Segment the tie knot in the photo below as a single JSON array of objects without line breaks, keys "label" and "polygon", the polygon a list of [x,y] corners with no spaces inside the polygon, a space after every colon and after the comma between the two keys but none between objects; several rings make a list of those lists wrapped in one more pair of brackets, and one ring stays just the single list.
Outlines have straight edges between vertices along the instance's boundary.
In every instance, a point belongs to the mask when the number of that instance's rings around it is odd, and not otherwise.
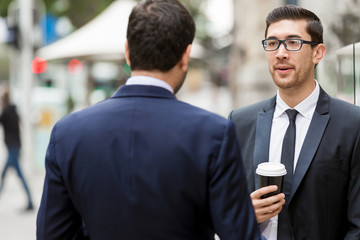
[{"label": "tie knot", "polygon": [[298,115],[298,111],[294,109],[288,109],[285,111],[288,116],[288,117],[290,121],[293,120],[293,122],[296,118],[297,113]]}]

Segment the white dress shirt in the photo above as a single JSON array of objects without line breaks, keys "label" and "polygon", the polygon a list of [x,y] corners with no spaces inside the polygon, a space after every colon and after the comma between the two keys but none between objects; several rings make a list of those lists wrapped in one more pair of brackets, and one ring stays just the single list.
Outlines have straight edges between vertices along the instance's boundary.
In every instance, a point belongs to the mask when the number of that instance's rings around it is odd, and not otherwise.
[{"label": "white dress shirt", "polygon": [[[295,122],[296,124],[296,134],[295,145],[294,162],[294,166],[293,173],[295,170],[299,155],[312,118],[316,107],[320,92],[320,88],[318,83],[315,79],[316,86],[313,92],[304,100],[294,107],[298,112]],[[289,124],[289,120],[287,115],[285,111],[290,108],[281,98],[277,92],[275,112],[274,112],[270,139],[269,156],[269,162],[276,162],[280,163],[281,161],[282,144],[285,133]],[[260,224],[260,229],[262,234],[266,239],[271,240],[277,240],[278,215]]]},{"label": "white dress shirt", "polygon": [[162,80],[156,78],[145,76],[133,76],[126,81],[126,85],[149,85],[154,86],[161,87],[166,89],[172,93],[174,93],[173,89],[172,88],[169,84]]}]

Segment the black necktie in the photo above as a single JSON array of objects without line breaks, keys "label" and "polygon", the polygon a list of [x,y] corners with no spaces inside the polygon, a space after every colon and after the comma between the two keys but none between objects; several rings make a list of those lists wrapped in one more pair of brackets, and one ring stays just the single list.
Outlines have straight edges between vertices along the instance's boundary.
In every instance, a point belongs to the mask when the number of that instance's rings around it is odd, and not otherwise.
[{"label": "black necktie", "polygon": [[289,109],[285,111],[287,113],[289,120],[289,124],[284,137],[283,142],[282,149],[281,162],[285,165],[287,172],[287,173],[284,179],[283,191],[286,195],[290,194],[293,176],[294,160],[295,145],[296,129],[295,120],[298,113],[298,111],[294,109]]},{"label": "black necktie", "polygon": [[293,109],[287,109],[286,112],[288,116],[289,120],[289,124],[283,140],[282,150],[281,161],[286,167],[287,173],[284,178],[283,188],[283,192],[285,195],[285,204],[282,210],[279,215],[278,224],[278,240],[288,240],[292,239],[291,227],[289,214],[288,209],[288,202],[291,191],[292,183],[293,179],[294,157],[295,147],[296,127],[295,123],[296,115],[298,114],[297,110]]}]

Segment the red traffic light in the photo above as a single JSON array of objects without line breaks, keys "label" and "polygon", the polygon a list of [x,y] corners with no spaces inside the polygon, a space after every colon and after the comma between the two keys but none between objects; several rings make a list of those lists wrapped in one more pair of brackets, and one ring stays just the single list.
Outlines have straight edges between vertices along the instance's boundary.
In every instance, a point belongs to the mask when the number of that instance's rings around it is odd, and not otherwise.
[{"label": "red traffic light", "polygon": [[83,65],[81,61],[77,59],[73,59],[69,62],[68,67],[68,71],[69,73],[74,75],[78,74],[82,71]]},{"label": "red traffic light", "polygon": [[32,62],[31,67],[32,72],[35,74],[40,74],[44,72],[45,72],[45,71],[47,67],[47,61],[40,57],[35,57]]}]

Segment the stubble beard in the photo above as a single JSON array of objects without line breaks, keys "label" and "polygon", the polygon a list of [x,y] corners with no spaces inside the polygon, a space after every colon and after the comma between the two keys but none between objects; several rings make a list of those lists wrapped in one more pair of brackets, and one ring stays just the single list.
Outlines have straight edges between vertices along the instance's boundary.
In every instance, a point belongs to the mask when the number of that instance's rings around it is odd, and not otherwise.
[{"label": "stubble beard", "polygon": [[275,69],[271,74],[274,82],[278,88],[284,91],[293,91],[299,89],[303,86],[310,74],[311,73],[305,74],[297,74],[296,72],[292,72],[289,76],[283,77],[279,76]]}]

